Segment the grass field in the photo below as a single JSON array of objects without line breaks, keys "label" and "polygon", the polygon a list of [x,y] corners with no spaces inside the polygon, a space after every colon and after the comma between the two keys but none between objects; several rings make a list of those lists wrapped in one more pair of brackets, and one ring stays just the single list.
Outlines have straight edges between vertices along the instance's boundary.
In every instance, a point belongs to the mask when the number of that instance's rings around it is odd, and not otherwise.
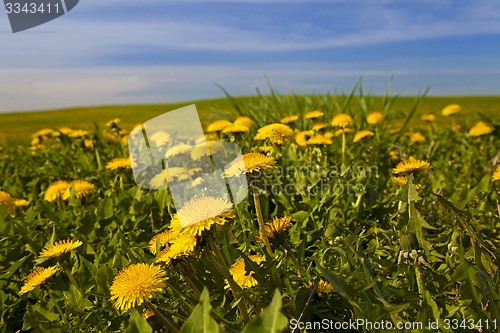
[{"label": "grass field", "polygon": [[[58,128],[64,126],[89,130],[93,129],[94,123],[102,125],[110,119],[119,118],[123,121],[122,126],[127,129],[131,129],[137,124],[174,109],[195,103],[201,116],[205,121],[234,114],[234,108],[227,98],[205,100],[166,104],[142,105],[110,106],[74,108],[36,112],[29,112],[0,114],[0,142],[21,143],[28,143],[31,139],[31,134],[42,128]],[[500,123],[500,96],[487,96],[465,97],[424,97],[417,112],[417,120],[419,114],[430,113],[438,114],[441,109],[448,104],[457,103],[461,105],[464,111],[456,117],[457,122],[469,125],[480,118],[480,113],[486,116],[496,123]],[[404,113],[410,110],[415,98],[411,97],[399,97],[394,103],[392,111]],[[260,101],[259,97],[238,97],[234,100],[241,104],[248,104],[259,105]],[[374,110],[381,107],[384,97],[371,97]],[[354,101],[353,108],[353,113],[359,105]]]},{"label": "grass field", "polygon": [[[181,125],[166,126],[138,142],[128,135],[132,126],[189,103],[73,109],[33,113],[0,115],[0,244],[0,333],[137,332],[309,333],[327,331],[358,332],[498,332],[500,328],[500,97],[445,97],[413,98],[371,97],[357,90],[346,96],[277,95],[196,101],[203,120],[205,134],[170,130]],[[229,148],[239,146],[242,157]],[[140,183],[134,176],[134,172],[144,177]]]}]

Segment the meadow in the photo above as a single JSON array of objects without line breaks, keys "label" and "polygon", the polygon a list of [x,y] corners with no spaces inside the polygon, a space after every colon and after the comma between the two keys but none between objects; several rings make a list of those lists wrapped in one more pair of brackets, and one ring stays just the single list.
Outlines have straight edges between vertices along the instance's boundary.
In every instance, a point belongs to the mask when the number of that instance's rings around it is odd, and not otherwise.
[{"label": "meadow", "polygon": [[[499,260],[500,252],[500,97],[430,97],[370,96],[357,86],[349,95],[277,95],[272,89],[268,95],[195,101],[204,126],[205,138],[175,138],[167,132],[158,132],[149,142],[166,156],[175,156],[180,164],[152,177],[147,190],[136,185],[132,170],[139,162],[129,158],[129,135],[134,126],[166,112],[192,103],[138,106],[114,106],[0,115],[0,299],[0,332],[314,332],[324,331],[363,332],[496,332],[500,326]],[[237,205],[212,195],[200,170],[190,167],[193,160],[225,153],[223,146],[230,143],[240,146],[243,156],[227,164],[221,176],[227,179],[246,179],[245,200]],[[175,207],[167,182],[176,179],[196,193],[181,207]]]}]

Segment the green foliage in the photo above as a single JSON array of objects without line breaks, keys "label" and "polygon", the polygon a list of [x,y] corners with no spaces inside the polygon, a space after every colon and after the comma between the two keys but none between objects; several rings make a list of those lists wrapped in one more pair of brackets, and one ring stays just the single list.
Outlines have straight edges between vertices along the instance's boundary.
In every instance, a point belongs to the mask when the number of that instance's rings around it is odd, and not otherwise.
[{"label": "green foliage", "polygon": [[192,312],[188,319],[186,320],[181,329],[181,333],[196,333],[200,332],[209,333],[215,333],[220,332],[216,321],[212,318],[210,314],[212,307],[210,304],[209,291],[205,288],[204,288],[200,298],[199,304],[194,307]]},{"label": "green foliage", "polygon": [[262,310],[262,312],[246,325],[242,332],[245,333],[259,332],[266,333],[278,333],[283,331],[287,327],[288,321],[286,316],[281,313],[282,300],[279,290],[276,290],[272,301],[270,305]]}]

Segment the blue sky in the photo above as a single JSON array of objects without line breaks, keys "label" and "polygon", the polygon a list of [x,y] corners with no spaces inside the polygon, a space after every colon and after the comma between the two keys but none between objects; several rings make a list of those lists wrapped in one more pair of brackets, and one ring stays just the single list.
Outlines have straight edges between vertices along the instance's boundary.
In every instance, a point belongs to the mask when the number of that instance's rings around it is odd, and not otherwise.
[{"label": "blue sky", "polygon": [[496,0],[286,0],[223,0],[219,1],[201,0],[170,1],[166,0],[82,0],[72,11],[58,19],[28,31],[12,34],[5,11],[0,13],[0,112],[88,105],[171,102],[223,96],[215,81],[235,96],[254,94],[256,86],[265,89],[267,76],[275,88],[282,92],[290,90],[318,93],[330,91],[350,91],[360,76],[364,76],[364,88],[382,95],[393,75],[392,92],[411,95],[430,87],[433,95],[500,94],[500,1]]}]

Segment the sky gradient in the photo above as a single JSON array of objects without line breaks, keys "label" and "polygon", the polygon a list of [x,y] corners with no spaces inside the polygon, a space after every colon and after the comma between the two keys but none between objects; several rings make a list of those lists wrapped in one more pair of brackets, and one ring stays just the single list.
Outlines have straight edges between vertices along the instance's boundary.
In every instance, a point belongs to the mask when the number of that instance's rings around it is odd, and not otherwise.
[{"label": "sky gradient", "polygon": [[315,0],[238,0],[215,1],[193,0],[172,1],[164,0],[82,0],[71,12],[42,26],[15,34],[11,32],[6,13],[0,10],[0,112],[44,109],[86,105],[172,102],[224,96],[214,82],[221,85],[232,95],[254,95],[256,86],[265,91],[267,75],[274,88],[281,92],[290,90],[314,93],[350,91],[358,79],[363,76],[365,90],[383,95],[393,75],[392,92],[413,95],[430,87],[431,95],[500,95],[500,0]]}]

